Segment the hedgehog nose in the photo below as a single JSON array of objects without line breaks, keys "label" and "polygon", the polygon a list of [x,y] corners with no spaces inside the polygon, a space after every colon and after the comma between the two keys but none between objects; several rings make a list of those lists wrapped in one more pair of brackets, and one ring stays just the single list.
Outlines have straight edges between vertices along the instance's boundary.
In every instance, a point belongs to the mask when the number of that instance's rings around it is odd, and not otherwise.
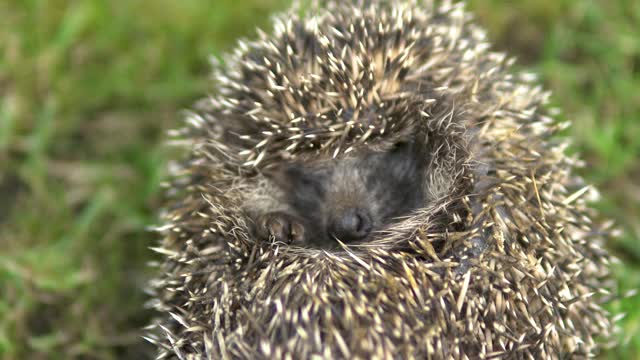
[{"label": "hedgehog nose", "polygon": [[353,208],[345,211],[337,216],[332,222],[330,226],[330,233],[340,241],[347,242],[358,240],[366,237],[371,232],[372,226],[372,222],[371,217],[366,210]]}]

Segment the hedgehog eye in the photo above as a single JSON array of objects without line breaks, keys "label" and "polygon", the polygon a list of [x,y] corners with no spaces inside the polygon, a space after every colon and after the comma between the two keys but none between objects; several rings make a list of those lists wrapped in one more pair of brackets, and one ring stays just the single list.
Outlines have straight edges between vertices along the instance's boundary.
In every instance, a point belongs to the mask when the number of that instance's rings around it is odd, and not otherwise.
[{"label": "hedgehog eye", "polygon": [[399,141],[393,144],[391,151],[400,151],[410,146],[410,142],[405,140],[401,141]]},{"label": "hedgehog eye", "polygon": [[408,141],[399,141],[395,143],[394,143],[391,148],[389,152],[389,153],[394,154],[403,153],[407,151],[411,148],[412,144],[412,142]]},{"label": "hedgehog eye", "polygon": [[290,165],[285,171],[286,178],[286,182],[291,186],[301,189],[306,189],[310,191],[314,191],[318,193],[321,193],[323,189],[322,184],[324,178],[324,174],[319,171],[310,171],[299,165]]}]

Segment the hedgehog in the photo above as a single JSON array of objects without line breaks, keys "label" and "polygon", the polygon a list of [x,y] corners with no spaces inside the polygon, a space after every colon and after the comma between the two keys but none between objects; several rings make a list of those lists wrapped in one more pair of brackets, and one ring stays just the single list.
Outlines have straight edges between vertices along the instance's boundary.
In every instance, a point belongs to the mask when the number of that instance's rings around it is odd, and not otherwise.
[{"label": "hedgehog", "polygon": [[614,259],[601,247],[614,233],[611,223],[593,221],[599,215],[588,205],[598,193],[573,172],[583,162],[566,152],[570,140],[556,135],[566,128],[534,74],[514,70],[514,59],[491,49],[485,32],[475,24],[461,2],[422,0],[331,0],[306,8],[296,3],[289,12],[275,17],[272,32],[260,32],[256,41],[239,41],[237,50],[214,64],[214,90],[187,113],[185,127],[171,132],[172,142],[186,148],[188,155],[171,165],[163,223],[156,229],[163,239],[154,250],[162,255],[157,276],[151,283],[151,305],[159,314],[145,337],[156,346],[158,359],[374,359],[579,358],[593,356],[612,341],[616,321],[603,307],[612,295],[610,268]]}]

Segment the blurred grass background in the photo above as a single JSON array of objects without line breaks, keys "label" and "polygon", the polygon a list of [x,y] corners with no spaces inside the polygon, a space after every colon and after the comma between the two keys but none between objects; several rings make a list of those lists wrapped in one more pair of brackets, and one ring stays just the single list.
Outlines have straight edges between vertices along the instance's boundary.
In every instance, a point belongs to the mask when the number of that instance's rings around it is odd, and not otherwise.
[{"label": "blurred grass background", "polygon": [[[144,229],[154,223],[160,197],[159,186],[169,154],[162,146],[165,131],[180,124],[179,111],[207,92],[208,56],[228,50],[239,36],[251,36],[256,26],[268,26],[268,12],[286,7],[287,0],[184,0],[179,2],[167,0],[5,0],[0,3],[0,269],[0,359],[143,358],[149,348],[138,335],[151,316],[143,307],[145,297],[141,290],[149,273],[150,250],[155,237]],[[623,260],[615,270],[622,291],[640,287],[640,17],[639,0],[521,0],[472,0],[470,5],[480,23],[489,29],[496,48],[518,56],[519,64],[536,70],[554,94],[554,101],[574,123],[570,134],[588,166],[580,172],[601,190],[603,199],[597,205],[605,216],[614,218],[626,234],[607,245]],[[610,309],[628,313],[621,323],[628,344],[604,353],[603,357],[631,359],[640,357],[640,297],[634,296],[612,304]]]}]

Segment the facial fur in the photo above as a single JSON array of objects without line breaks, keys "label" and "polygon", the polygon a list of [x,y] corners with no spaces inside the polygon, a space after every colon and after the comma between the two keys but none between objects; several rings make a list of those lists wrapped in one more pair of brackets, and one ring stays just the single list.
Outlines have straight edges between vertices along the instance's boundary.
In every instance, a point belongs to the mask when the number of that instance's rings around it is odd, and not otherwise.
[{"label": "facial fur", "polygon": [[424,160],[415,143],[401,143],[385,151],[362,151],[340,158],[306,163],[300,161],[286,164],[268,172],[266,176],[278,190],[280,201],[275,197],[260,211],[255,211],[257,232],[264,237],[286,242],[294,242],[298,245],[325,248],[339,247],[339,241],[346,244],[365,243],[390,224],[398,220],[425,204],[425,183]]}]

